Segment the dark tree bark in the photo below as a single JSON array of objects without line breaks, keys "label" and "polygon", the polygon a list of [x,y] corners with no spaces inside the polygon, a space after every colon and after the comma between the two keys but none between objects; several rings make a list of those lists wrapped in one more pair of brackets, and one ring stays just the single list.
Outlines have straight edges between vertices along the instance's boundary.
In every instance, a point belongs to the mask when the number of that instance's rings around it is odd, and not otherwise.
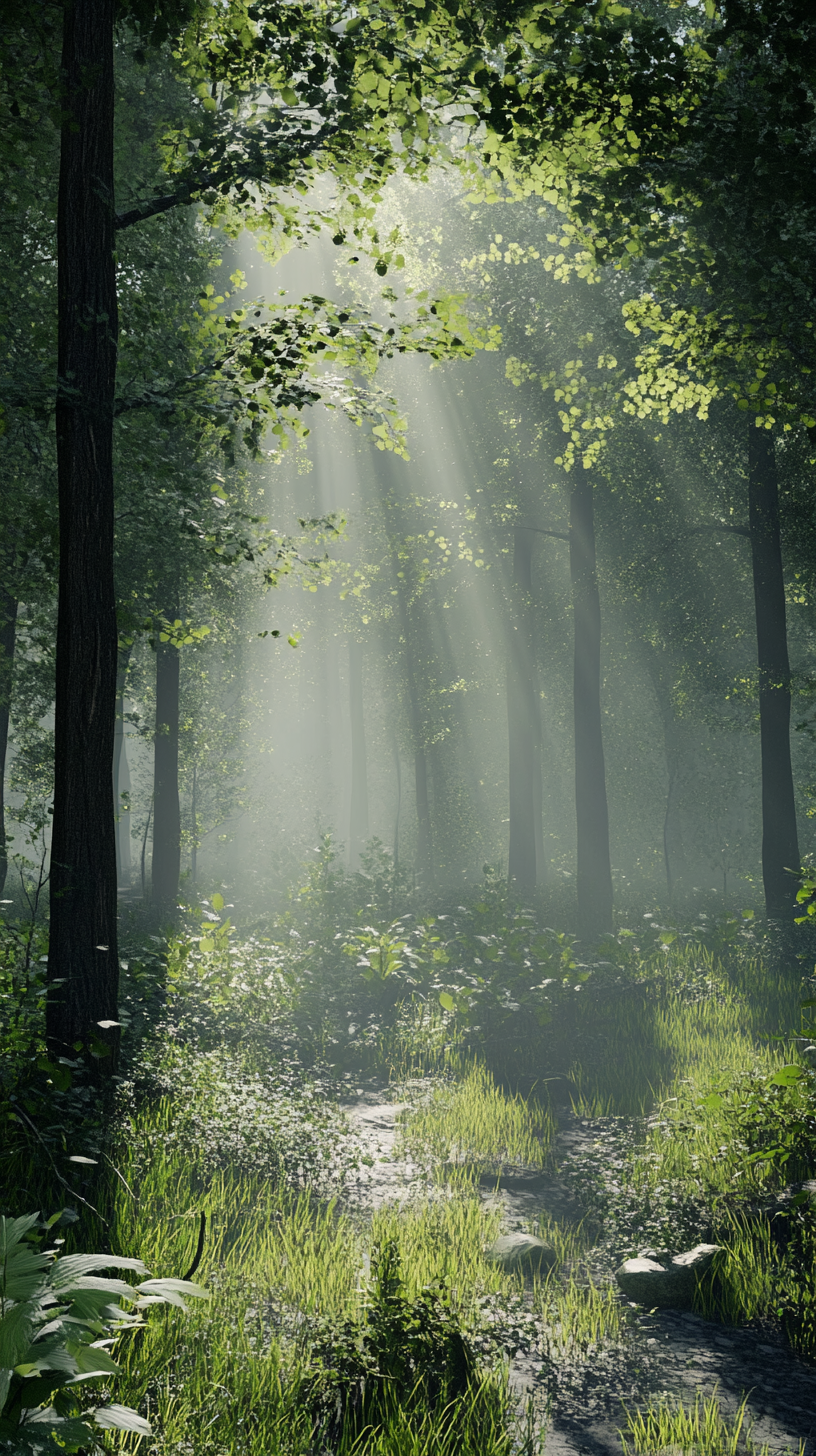
[{"label": "dark tree bark", "polygon": [[581,463],[575,465],[576,479],[570,499],[570,564],[574,617],[574,685],[575,775],[577,842],[577,891],[579,934],[589,939],[612,930],[612,886],[600,695],[601,616],[596,567],[593,490],[591,480]]},{"label": "dark tree bark", "polygon": [[786,611],[780,533],[778,488],[774,440],[770,432],[751,424],[749,428],[749,515],[756,616],[759,687],[763,831],[762,862],[767,917],[782,920],[792,918],[800,864],[790,746],[791,687],[786,628]]},{"label": "dark tree bark", "polygon": [[118,888],[130,890],[132,875],[130,833],[130,811],[128,805],[131,784],[127,754],[124,718],[124,693],[129,653],[120,654],[117,675],[117,705],[114,738],[113,772],[117,881]]},{"label": "dark tree bark", "polygon": [[352,868],[356,867],[369,834],[369,816],[364,708],[363,665],[363,644],[353,638],[349,638],[349,683],[350,705],[351,760],[350,822],[349,837],[349,862]]},{"label": "dark tree bark", "polygon": [[14,659],[16,643],[17,599],[0,583],[0,894],[5,886],[8,864],[4,790],[12,691]]},{"label": "dark tree bark", "polygon": [[180,664],[178,648],[171,643],[158,641],[156,657],[156,719],[154,745],[153,848],[151,874],[151,896],[154,909],[164,919],[175,918],[179,890],[181,829],[179,783],[179,710]]},{"label": "dark tree bark", "polygon": [[540,790],[536,796],[535,782],[538,765],[539,735],[537,731],[538,707],[529,615],[529,606],[532,587],[532,555],[534,536],[532,531],[520,528],[514,531],[513,575],[516,599],[514,617],[509,635],[507,659],[507,696],[509,763],[509,839],[508,878],[521,893],[529,893],[535,890],[537,880],[536,817],[537,800],[540,812]]},{"label": "dark tree bark", "polygon": [[55,713],[55,778],[50,890],[51,912],[46,1036],[52,1053],[71,1053],[78,1044],[86,1054],[106,1042],[109,1055],[95,1059],[103,1076],[115,1070],[119,1040],[117,1020],[118,970],[116,862],[112,776],[117,657],[114,573],[113,411],[117,344],[117,300],[114,261],[113,128],[114,111],[113,44],[115,0],[65,0],[62,63],[62,122],[58,214],[58,385],[56,415],[60,541]]}]

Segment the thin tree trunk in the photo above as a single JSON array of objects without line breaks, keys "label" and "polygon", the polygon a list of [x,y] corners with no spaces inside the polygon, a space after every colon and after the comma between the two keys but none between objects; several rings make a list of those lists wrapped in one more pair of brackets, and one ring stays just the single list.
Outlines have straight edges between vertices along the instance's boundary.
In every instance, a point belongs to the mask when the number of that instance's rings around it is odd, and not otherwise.
[{"label": "thin tree trunk", "polygon": [[158,641],[156,658],[156,720],[154,746],[153,850],[151,872],[151,898],[155,911],[165,919],[175,917],[179,889],[181,821],[178,771],[179,767],[179,708],[180,664],[178,648],[171,643]]},{"label": "thin tree trunk", "polygon": [[393,854],[393,861],[395,873],[399,866],[400,824],[402,793],[401,765],[399,744],[395,734],[393,744],[397,791],[397,800],[394,825]]},{"label": "thin tree trunk", "polygon": [[410,616],[398,556],[392,542],[392,559],[400,616],[401,637],[404,653],[409,718],[414,749],[415,787],[415,797],[417,821],[417,836],[416,869],[420,875],[431,875],[433,867],[433,841],[428,786],[428,771],[412,652]]},{"label": "thin tree trunk", "polygon": [[531,531],[519,528],[514,531],[513,573],[516,601],[507,654],[507,702],[509,758],[509,840],[508,879],[521,893],[530,893],[536,889],[536,804],[535,781],[538,735],[536,731],[537,700],[529,616],[529,603],[532,587],[532,552],[534,536]]},{"label": "thin tree trunk", "polygon": [[14,656],[16,644],[17,600],[4,586],[0,584],[0,894],[4,888],[8,865],[8,857],[5,812],[5,778],[13,679]]},{"label": "thin tree trunk", "polygon": [[418,833],[417,848],[417,866],[420,871],[432,872],[432,847],[431,820],[428,789],[427,759],[424,747],[415,750],[415,792]]},{"label": "thin tree trunk", "polygon": [[681,730],[675,714],[672,699],[672,669],[666,667],[667,655],[664,649],[656,649],[644,643],[647,654],[647,664],[662,724],[667,783],[663,831],[664,864],[669,908],[674,909],[687,872],[685,852],[680,814],[680,795],[684,766]]},{"label": "thin tree trunk", "polygon": [[793,915],[800,864],[790,746],[791,687],[786,628],[786,611],[780,533],[778,489],[774,441],[771,433],[751,423],[749,430],[749,511],[756,618],[759,683],[763,831],[762,862],[767,917],[788,920]]},{"label": "thin tree trunk", "polygon": [[601,616],[596,564],[593,493],[591,480],[581,463],[575,466],[577,478],[570,499],[570,563],[574,617],[574,680],[575,780],[577,839],[577,890],[579,933],[588,940],[612,930],[612,886],[600,695]]},{"label": "thin tree trunk", "polygon": [[192,772],[191,817],[191,877],[194,890],[197,884],[197,861],[198,843],[197,820],[197,765],[194,761]]},{"label": "thin tree trunk", "polygon": [[131,787],[126,743],[124,713],[124,693],[127,670],[127,654],[123,653],[120,657],[117,675],[117,708],[114,741],[113,778],[116,825],[115,830],[117,862],[117,887],[129,890],[131,886],[132,869],[131,862],[130,820],[129,796]]},{"label": "thin tree trunk", "polygon": [[112,778],[117,656],[114,572],[113,412],[117,340],[117,304],[114,253],[113,133],[114,103],[113,56],[115,0],[67,0],[64,6],[61,152],[58,209],[58,384],[56,416],[60,543],[55,713],[55,773],[50,892],[51,913],[46,1030],[51,1053],[74,1055],[77,1044],[87,1055],[106,1043],[109,1056],[94,1058],[102,1076],[115,1071],[119,1047],[116,859]]},{"label": "thin tree trunk", "polygon": [[349,679],[351,746],[351,776],[349,854],[349,863],[352,868],[356,868],[369,834],[369,816],[364,706],[363,671],[363,644],[355,639],[349,638]]}]

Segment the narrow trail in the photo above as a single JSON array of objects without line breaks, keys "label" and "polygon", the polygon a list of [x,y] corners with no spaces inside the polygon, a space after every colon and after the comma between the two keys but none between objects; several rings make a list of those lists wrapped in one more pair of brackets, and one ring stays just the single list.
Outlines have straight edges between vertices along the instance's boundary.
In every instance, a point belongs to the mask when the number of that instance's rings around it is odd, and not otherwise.
[{"label": "narrow trail", "polygon": [[[692,1314],[666,1310],[650,1313],[619,1298],[627,1316],[622,1341],[592,1350],[584,1357],[551,1364],[539,1349],[515,1356],[511,1366],[510,1381],[520,1397],[550,1395],[550,1415],[544,1456],[620,1456],[619,1428],[625,1425],[624,1407],[644,1406],[653,1397],[683,1398],[686,1404],[716,1391],[723,1416],[733,1416],[747,1393],[745,1428],[758,1449],[767,1443],[771,1456],[797,1455],[803,1442],[805,1456],[816,1456],[816,1369],[803,1363],[781,1343],[771,1343],[767,1333],[729,1327]],[[350,1209],[368,1213],[385,1204],[446,1196],[444,1186],[429,1180],[425,1168],[397,1155],[399,1116],[429,1085],[419,1080],[394,1090],[392,1101],[386,1088],[369,1091],[342,1105],[367,1160],[343,1190],[341,1202]],[[484,1178],[477,1187],[486,1207],[501,1210],[504,1229],[528,1228],[543,1212],[562,1223],[577,1223],[584,1213],[570,1187],[569,1164],[576,1155],[605,1154],[600,1125],[561,1108],[552,1164],[560,1171]],[[612,1267],[600,1275],[612,1283]]]}]

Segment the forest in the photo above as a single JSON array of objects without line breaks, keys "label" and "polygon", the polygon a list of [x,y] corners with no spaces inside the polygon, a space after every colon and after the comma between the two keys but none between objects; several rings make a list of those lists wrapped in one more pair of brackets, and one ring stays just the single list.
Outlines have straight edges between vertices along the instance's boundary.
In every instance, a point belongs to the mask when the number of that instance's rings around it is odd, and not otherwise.
[{"label": "forest", "polygon": [[44,1456],[816,1456],[816,7],[797,0],[0,0],[0,1454]]}]

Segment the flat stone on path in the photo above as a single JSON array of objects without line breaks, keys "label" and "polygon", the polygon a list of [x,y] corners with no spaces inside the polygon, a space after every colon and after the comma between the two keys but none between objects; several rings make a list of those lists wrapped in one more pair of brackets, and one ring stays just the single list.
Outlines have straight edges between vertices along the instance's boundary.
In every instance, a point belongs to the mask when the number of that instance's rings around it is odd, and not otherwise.
[{"label": "flat stone on path", "polygon": [[497,1265],[505,1272],[526,1272],[541,1271],[548,1272],[556,1262],[557,1256],[554,1249],[542,1240],[533,1235],[521,1232],[512,1232],[498,1237],[485,1251],[485,1256],[488,1261]]},{"label": "flat stone on path", "polygon": [[690,1309],[700,1277],[709,1271],[720,1246],[701,1243],[690,1251],[660,1262],[653,1258],[641,1257],[628,1259],[616,1270],[615,1278],[622,1291],[630,1300],[655,1308]]}]

